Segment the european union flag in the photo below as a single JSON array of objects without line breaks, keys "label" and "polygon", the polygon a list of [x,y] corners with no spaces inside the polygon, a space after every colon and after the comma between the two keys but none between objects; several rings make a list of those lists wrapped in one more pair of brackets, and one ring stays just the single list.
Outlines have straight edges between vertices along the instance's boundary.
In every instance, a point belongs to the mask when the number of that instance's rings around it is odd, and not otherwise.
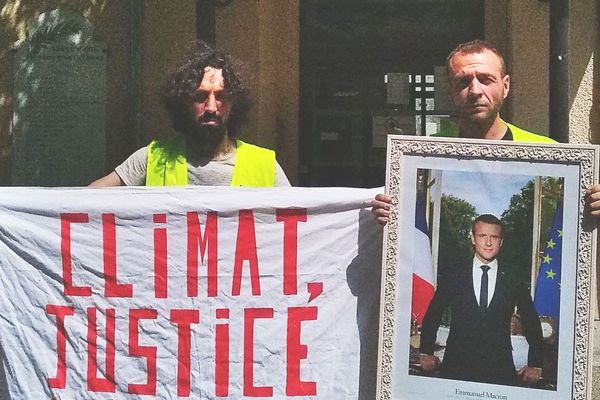
[{"label": "european union flag", "polygon": [[563,218],[562,201],[558,201],[552,225],[549,239],[546,243],[545,249],[542,255],[535,292],[534,304],[539,315],[549,317],[558,321],[560,309],[561,262],[562,256],[563,230]]}]

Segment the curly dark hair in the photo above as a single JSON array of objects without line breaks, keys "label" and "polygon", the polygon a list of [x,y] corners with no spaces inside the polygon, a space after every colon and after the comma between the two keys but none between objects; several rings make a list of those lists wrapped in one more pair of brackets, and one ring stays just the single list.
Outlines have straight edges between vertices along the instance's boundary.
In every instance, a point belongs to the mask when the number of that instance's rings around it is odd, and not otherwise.
[{"label": "curly dark hair", "polygon": [[177,67],[173,68],[168,74],[167,80],[160,93],[161,100],[170,117],[175,130],[185,134],[189,129],[192,119],[190,115],[191,106],[194,100],[194,95],[203,77],[205,67],[221,68],[224,80],[225,93],[232,103],[227,126],[228,135],[234,138],[238,133],[239,126],[246,116],[250,105],[250,99],[249,90],[246,85],[241,64],[233,60],[225,53],[216,49],[205,42],[199,41],[194,44],[191,56]]}]

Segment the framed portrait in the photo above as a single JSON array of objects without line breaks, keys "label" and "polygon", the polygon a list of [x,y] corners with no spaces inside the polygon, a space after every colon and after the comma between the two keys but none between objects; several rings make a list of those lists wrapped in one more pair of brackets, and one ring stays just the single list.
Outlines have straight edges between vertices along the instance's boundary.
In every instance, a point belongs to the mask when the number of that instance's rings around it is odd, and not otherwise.
[{"label": "framed portrait", "polygon": [[596,221],[585,210],[585,191],[598,181],[599,147],[592,145],[536,144],[469,139],[419,137],[391,135],[388,139],[386,179],[386,189],[392,200],[390,218],[385,230],[380,325],[377,400],[455,399],[544,400],[591,399],[592,339],[594,310]]}]

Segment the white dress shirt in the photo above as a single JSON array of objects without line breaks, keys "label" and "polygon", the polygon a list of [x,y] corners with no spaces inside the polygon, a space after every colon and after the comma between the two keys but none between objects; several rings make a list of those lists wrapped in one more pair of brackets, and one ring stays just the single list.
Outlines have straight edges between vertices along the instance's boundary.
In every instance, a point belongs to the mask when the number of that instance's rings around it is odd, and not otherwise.
[{"label": "white dress shirt", "polygon": [[481,261],[474,255],[473,262],[472,272],[473,282],[473,288],[475,295],[478,304],[480,304],[480,297],[481,283],[483,272],[481,268],[482,265],[487,265],[491,268],[488,271],[488,306],[490,305],[494,294],[497,277],[498,267],[498,263],[496,259],[489,263],[485,263]]}]

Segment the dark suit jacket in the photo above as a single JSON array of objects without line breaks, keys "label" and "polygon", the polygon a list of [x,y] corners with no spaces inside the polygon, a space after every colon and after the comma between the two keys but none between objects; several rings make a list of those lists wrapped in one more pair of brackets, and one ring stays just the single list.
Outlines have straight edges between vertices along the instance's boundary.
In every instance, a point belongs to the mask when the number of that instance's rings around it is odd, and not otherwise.
[{"label": "dark suit jacket", "polygon": [[447,267],[445,275],[440,277],[438,286],[434,296],[424,317],[421,333],[421,353],[433,354],[434,346],[443,311],[449,307],[451,312],[451,326],[440,371],[440,377],[462,380],[511,385],[516,384],[516,375],[512,352],[510,329],[513,310],[517,307],[529,346],[528,367],[541,367],[543,340],[540,323],[528,290],[524,285],[518,283],[503,270],[500,263],[494,293],[487,309],[481,309],[477,303],[472,281],[472,259]]}]

